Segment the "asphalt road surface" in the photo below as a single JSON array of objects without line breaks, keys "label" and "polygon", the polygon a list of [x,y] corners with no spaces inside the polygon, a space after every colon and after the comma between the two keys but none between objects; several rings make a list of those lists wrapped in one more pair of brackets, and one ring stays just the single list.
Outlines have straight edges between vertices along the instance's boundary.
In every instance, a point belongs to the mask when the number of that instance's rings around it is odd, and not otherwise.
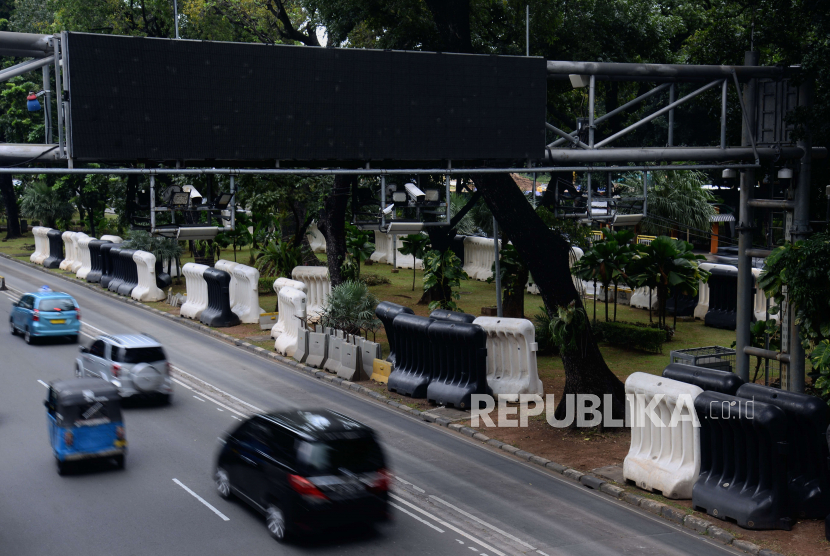
[{"label": "asphalt road surface", "polygon": [[[3,330],[0,334],[0,554],[17,555],[200,555],[223,554],[486,555],[595,555],[738,554],[732,549],[444,428],[418,420],[375,401],[308,376],[151,313],[6,259],[0,259],[0,272],[12,290],[0,293],[0,317],[6,330],[11,303],[21,292],[34,291],[44,284],[72,295],[80,303],[84,325],[81,343],[87,346],[100,333],[146,332],[161,340],[174,367],[175,389],[171,406],[132,403],[123,411],[129,448],[124,471],[106,465],[92,466],[67,476],[59,476],[48,442],[44,398],[48,381],[72,377],[79,346],[53,340],[30,346]],[[212,471],[220,435],[251,413],[264,410],[321,407],[341,412],[374,427],[384,445],[393,475],[393,521],[374,528],[356,528],[280,545],[269,537],[262,518],[242,503],[223,501],[213,490]]]}]

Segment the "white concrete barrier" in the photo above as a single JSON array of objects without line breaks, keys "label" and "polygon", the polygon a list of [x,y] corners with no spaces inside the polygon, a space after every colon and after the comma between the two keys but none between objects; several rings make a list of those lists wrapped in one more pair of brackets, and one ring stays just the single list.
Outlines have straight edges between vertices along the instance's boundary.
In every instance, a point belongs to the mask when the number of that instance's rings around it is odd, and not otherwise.
[{"label": "white concrete barrier", "polygon": [[307,335],[308,337],[308,355],[306,359],[306,364],[315,368],[322,368],[327,360],[329,335],[324,332],[313,332],[309,331]]},{"label": "white concrete barrier", "polygon": [[337,371],[337,376],[345,380],[356,381],[363,379],[363,375],[360,354],[360,347],[354,343],[352,338],[352,341],[344,340],[342,346],[340,366]]},{"label": "white concrete barrier", "polygon": [[113,243],[119,244],[123,242],[123,240],[120,236],[112,235],[104,235],[99,238],[103,241],[109,241]]},{"label": "white concrete barrier", "polygon": [[651,309],[656,310],[658,306],[657,291],[651,291],[651,288],[643,286],[635,289],[631,296],[630,303],[632,307],[649,310],[649,302],[651,305]]},{"label": "white concrete barrier", "polygon": [[[701,279],[699,283],[698,302],[694,310],[694,318],[704,320],[705,316],[709,309],[710,292],[708,282],[704,283]],[[698,268],[710,271],[713,269],[718,268],[726,270],[735,270],[736,266],[710,263],[701,263]]]},{"label": "white concrete barrier", "polygon": [[30,256],[30,262],[41,265],[45,259],[49,256],[49,246],[47,234],[51,228],[40,226],[36,226],[31,229],[32,231],[35,243],[35,251]]},{"label": "white concrete barrier", "polygon": [[[779,314],[771,315],[767,315],[766,310],[767,310],[766,305],[767,298],[763,289],[759,286],[758,281],[763,269],[751,268],[754,279],[755,287],[754,302],[753,300],[755,318],[759,321],[764,321],[768,319],[779,321]],[[774,300],[770,299],[770,309],[775,305]]]},{"label": "white concrete barrier", "polygon": [[326,303],[331,289],[331,284],[329,274],[328,267],[324,266],[297,266],[292,271],[292,279],[305,283],[307,287],[307,315],[310,320],[315,319],[321,314]]},{"label": "white concrete barrier", "polygon": [[391,264],[392,242],[392,236],[381,232],[378,230],[374,230],[374,238],[375,250],[369,258],[373,261],[380,264]]},{"label": "white concrete barrier", "polygon": [[336,333],[334,335],[330,335],[328,339],[328,353],[327,358],[323,366],[323,369],[332,373],[337,373],[340,367],[342,355],[344,339]]},{"label": "white concrete barrier", "polygon": [[374,359],[382,359],[382,352],[380,344],[364,339],[359,339],[358,344],[360,350],[361,362],[363,371],[367,377],[371,377],[374,371]]},{"label": "white concrete barrier", "polygon": [[308,289],[305,283],[288,278],[282,277],[276,279],[273,285],[273,289],[278,296],[278,303],[277,307],[278,313],[277,321],[271,329],[271,337],[275,339],[285,331],[285,312],[279,297],[280,290],[284,287],[290,287],[308,294]]},{"label": "white concrete barrier", "polygon": [[133,260],[136,264],[138,280],[138,285],[131,292],[131,297],[137,301],[146,302],[150,302],[161,301],[165,299],[165,294],[161,289],[157,287],[155,267],[156,259],[155,255],[149,252],[138,250],[133,255]]},{"label": "white concrete barrier", "polygon": [[77,243],[77,247],[79,252],[81,263],[80,267],[75,271],[77,279],[85,280],[91,269],[91,257],[89,247],[89,242],[96,239],[96,238],[88,236],[84,233],[84,237],[80,238]]},{"label": "white concrete barrier", "polygon": [[181,307],[180,314],[183,317],[196,320],[200,318],[202,312],[207,308],[208,302],[208,297],[207,284],[203,276],[205,272],[209,267],[205,265],[193,263],[186,263],[182,268],[186,281],[186,301]]},{"label": "white concrete barrier", "polygon": [[229,287],[229,300],[232,310],[237,301],[237,295],[238,285],[237,280],[233,273],[233,269],[240,263],[222,259],[220,259],[213,265],[217,270],[221,270],[228,273],[231,277]]},{"label": "white concrete barrier", "polygon": [[[626,402],[626,414],[631,426],[631,443],[629,452],[624,461],[623,471],[625,479],[633,481],[641,488],[650,491],[660,491],[665,497],[673,499],[692,499],[692,489],[700,471],[700,441],[693,401],[703,390],[697,386],[637,371],[629,376],[625,382]],[[646,409],[652,407],[656,422],[647,415]]]},{"label": "white concrete barrier", "polygon": [[307,314],[307,303],[306,294],[299,290],[288,287],[283,287],[278,294],[281,300],[286,313],[285,330],[277,339],[275,343],[275,350],[282,355],[290,357],[294,356],[298,347],[299,337],[298,330],[305,325]]},{"label": "white concrete barrier", "polygon": [[75,246],[73,239],[75,232],[67,231],[62,233],[62,239],[64,243],[64,259],[59,266],[60,269],[66,271],[70,270],[76,259]]},{"label": "white concrete barrier", "polygon": [[316,222],[313,222],[308,229],[309,242],[312,250],[316,253],[326,253],[326,240],[325,238],[317,226]]},{"label": "white concrete barrier", "polygon": [[88,235],[82,232],[76,232],[72,237],[73,245],[74,257],[72,265],[68,270],[69,271],[75,273],[81,268],[82,264],[82,256],[81,249],[79,243],[80,240],[85,237],[89,237]]},{"label": "white concrete barrier", "polygon": [[484,330],[487,335],[487,383],[496,398],[503,398],[509,401],[518,401],[520,394],[534,394],[543,395],[543,386],[538,374],[536,352],[539,346],[535,341],[535,328],[532,322],[526,319],[491,317],[478,317],[472,322]]},{"label": "white concrete barrier", "polygon": [[236,282],[236,295],[235,299],[236,303],[232,307],[232,311],[238,315],[242,323],[258,323],[260,314],[264,312],[259,303],[259,295],[258,291],[260,272],[256,268],[245,265],[238,264],[232,270],[231,274],[234,278]]},{"label": "white concrete barrier", "polygon": [[[492,238],[472,237],[465,237],[463,241],[464,245],[464,271],[473,279],[484,281],[492,276],[492,268],[495,261],[495,257],[494,242]],[[499,249],[501,249],[501,242],[499,239]]]}]

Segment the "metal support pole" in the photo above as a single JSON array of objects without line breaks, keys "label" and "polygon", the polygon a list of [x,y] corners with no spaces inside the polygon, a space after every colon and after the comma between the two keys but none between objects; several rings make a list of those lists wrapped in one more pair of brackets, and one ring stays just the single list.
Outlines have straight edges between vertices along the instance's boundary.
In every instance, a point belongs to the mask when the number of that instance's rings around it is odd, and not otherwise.
[{"label": "metal support pole", "polygon": [[149,183],[150,195],[150,223],[151,227],[150,232],[152,235],[155,231],[155,175],[150,175]]},{"label": "metal support pole", "polygon": [[[559,204],[558,177],[554,183],[554,176],[552,172],[549,176],[548,188],[553,184],[554,186],[554,216],[557,217],[559,216]],[[828,197],[828,215],[830,215],[830,197]],[[830,221],[830,217],[828,217],[828,221]]]},{"label": "metal support pole", "polygon": [[[674,142],[674,109],[670,109],[668,115],[668,141],[667,146],[672,147]],[[672,105],[675,101],[676,87],[675,83],[671,83],[669,90],[669,104]]]},{"label": "metal support pole", "polygon": [[592,173],[589,172],[587,176],[587,188],[588,192],[587,203],[587,209],[588,213],[587,213],[589,221],[593,221],[592,193]]},{"label": "metal support pole", "polygon": [[380,229],[382,232],[385,228],[385,213],[384,211],[386,207],[386,176],[382,175],[381,178],[381,224]]},{"label": "metal support pole", "polygon": [[727,126],[726,128],[727,116],[727,103],[728,81],[724,78],[722,85],[721,119],[721,128],[720,145],[721,149],[726,149],[726,134]]},{"label": "metal support pole", "polygon": [[396,266],[397,244],[396,246],[397,240],[397,235],[393,234],[392,237],[392,266],[394,271],[397,267]]},{"label": "metal support pole", "polygon": [[177,0],[174,0],[174,12],[175,34],[175,38],[178,39],[180,38],[179,33],[179,22],[178,17]]},{"label": "metal support pole", "polygon": [[648,170],[643,173],[643,218],[647,217],[647,192],[648,174]]},{"label": "metal support pole", "polygon": [[45,121],[45,128],[44,133],[45,141],[48,145],[52,143],[52,133],[51,110],[50,69],[48,64],[42,67],[43,83],[43,89],[45,92],[44,115]]},{"label": "metal support pole", "polygon": [[495,217],[493,219],[494,246],[495,256],[495,272],[496,292],[497,296],[496,300],[497,314],[498,317],[503,317],[502,298],[502,288],[500,272],[499,247],[499,234],[498,223]]},{"label": "metal support pole", "polygon": [[588,125],[589,143],[588,141],[589,148],[594,148],[594,123],[595,101],[595,76],[591,74],[589,84],[589,92]]},{"label": "metal support pole", "polygon": [[[811,231],[809,224],[810,192],[811,174],[811,157],[805,154],[801,161],[798,175],[795,196],[796,205],[793,214],[791,233],[792,242],[806,239]],[[805,361],[806,355],[801,343],[800,328],[794,317],[794,308],[789,303],[791,312],[790,325],[790,362],[787,375],[787,389],[794,392],[804,393],[805,388]],[[809,112],[813,101],[813,81],[808,79],[803,82],[799,88],[799,106],[804,106]],[[805,124],[805,129],[801,139],[796,143],[808,153],[811,149],[811,138],[809,124]]]},{"label": "metal support pole", "polygon": [[530,4],[526,5],[526,56],[530,57],[529,48],[529,22],[530,18],[529,5]]},{"label": "metal support pole", "polygon": [[537,200],[536,201],[537,188],[537,173],[534,172],[533,175],[532,201],[532,205],[535,211]]},{"label": "metal support pole", "polygon": [[230,220],[229,225],[231,231],[235,230],[235,224],[236,202],[236,192],[235,175],[229,175],[230,181],[231,203],[229,204],[230,212]]},{"label": "metal support pole", "polygon": [[[450,191],[450,176],[448,172],[445,176],[445,187],[446,209],[446,222],[448,226],[452,218],[451,194]],[[448,170],[451,169],[451,162],[448,162]]]},{"label": "metal support pole", "polygon": [[62,158],[66,157],[63,132],[63,119],[62,96],[61,68],[60,61],[59,40],[55,37],[52,41],[53,43],[55,63],[56,96],[57,118],[57,122],[59,145],[58,150]]},{"label": "metal support pole", "polygon": [[[741,173],[740,183],[738,263],[736,349],[736,370],[739,377],[748,382],[750,378],[750,359],[745,349],[751,346],[750,328],[753,315],[753,295],[754,279],[752,273],[752,258],[747,256],[747,250],[752,247],[752,209],[749,203],[755,181],[754,170],[746,169]],[[755,120],[755,102],[756,82],[753,78],[743,89],[745,111],[742,126],[742,145],[749,145]],[[760,53],[752,51],[745,54],[745,65],[754,66],[758,64]]]}]

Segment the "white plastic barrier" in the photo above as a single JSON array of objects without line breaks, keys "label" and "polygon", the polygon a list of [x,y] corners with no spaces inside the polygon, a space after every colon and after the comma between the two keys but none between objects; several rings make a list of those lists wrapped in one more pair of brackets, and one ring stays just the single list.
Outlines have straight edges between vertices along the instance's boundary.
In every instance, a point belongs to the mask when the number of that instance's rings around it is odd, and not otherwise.
[{"label": "white plastic barrier", "polygon": [[[582,258],[585,252],[580,248],[576,246],[572,246],[569,255],[569,272],[576,262]],[[582,281],[577,278],[578,277],[572,275],[572,281],[576,290],[580,296],[583,295],[584,288],[583,287]]]},{"label": "white plastic barrier", "polygon": [[73,239],[75,232],[67,231],[62,233],[62,239],[64,243],[64,259],[59,266],[60,269],[66,271],[70,270],[76,259],[75,249]]},{"label": "white plastic barrier", "polygon": [[134,287],[130,295],[134,300],[145,302],[150,302],[161,301],[165,299],[165,293],[157,287],[155,267],[156,259],[155,254],[139,250],[133,254],[133,260],[136,264],[138,280],[138,286]]},{"label": "white plastic barrier", "polygon": [[[651,491],[660,491],[665,497],[673,499],[692,499],[692,489],[700,471],[700,451],[699,428],[695,426],[697,419],[693,404],[694,400],[703,390],[697,386],[645,373],[637,372],[629,376],[625,383],[626,401],[626,414],[631,425],[631,443],[629,452],[624,461],[623,471],[625,479],[634,481],[638,487]],[[646,414],[646,407],[653,407],[653,414],[659,418],[657,424]],[[675,423],[671,418],[675,414]]]},{"label": "white plastic barrier", "polygon": [[42,265],[43,261],[49,256],[49,246],[47,234],[51,228],[40,226],[36,226],[31,229],[32,231],[35,243],[35,251],[30,256],[30,262]]},{"label": "white plastic barrier", "polygon": [[285,312],[278,294],[283,287],[290,287],[308,294],[308,287],[302,282],[283,277],[276,279],[273,285],[273,289],[278,296],[278,306],[277,304],[278,316],[277,321],[271,329],[271,337],[275,339],[285,331]]},{"label": "white plastic barrier", "polygon": [[353,337],[351,340],[344,340],[342,346],[340,366],[338,367],[337,376],[345,380],[353,381],[357,381],[364,378],[362,370],[360,347],[354,343]]},{"label": "white plastic barrier", "polygon": [[238,301],[237,295],[238,283],[236,278],[233,273],[233,269],[240,263],[222,259],[220,259],[214,264],[214,268],[226,272],[230,275],[229,294],[229,302],[232,309]]},{"label": "white plastic barrier", "polygon": [[527,294],[528,293],[534,295],[539,295],[540,291],[538,287],[533,280],[531,275],[528,281],[526,287]]},{"label": "white plastic barrier", "polygon": [[331,289],[331,284],[329,274],[328,267],[324,266],[297,266],[292,271],[292,279],[305,283],[307,287],[307,315],[309,319],[314,319],[321,314],[326,303]]},{"label": "white plastic barrier", "polygon": [[[465,237],[463,241],[464,245],[464,271],[473,279],[484,281],[492,276],[492,269],[495,259],[494,241],[490,238],[472,237]],[[499,239],[499,249],[501,249],[501,242]]]},{"label": "white plastic barrier", "polygon": [[264,312],[259,303],[259,298],[258,289],[260,273],[258,269],[245,265],[238,264],[232,270],[231,274],[235,279],[237,288],[236,293],[236,302],[232,307],[232,311],[239,316],[241,323],[258,323],[260,314]]},{"label": "white plastic barrier", "polygon": [[82,256],[81,249],[79,243],[81,239],[85,237],[89,237],[88,235],[82,232],[77,232],[72,236],[74,256],[73,262],[71,267],[67,269],[71,272],[76,273],[81,268],[82,264]]},{"label": "white plastic barrier", "polygon": [[496,398],[503,398],[509,401],[518,401],[520,394],[534,394],[543,395],[543,386],[538,374],[536,352],[539,346],[535,341],[535,328],[532,322],[526,319],[491,317],[478,317],[472,322],[484,330],[487,335],[487,383]]},{"label": "white plastic barrier", "polygon": [[632,307],[649,310],[649,302],[651,305],[651,309],[656,310],[658,306],[657,291],[651,291],[651,288],[643,286],[643,287],[636,288],[631,296],[630,303]]},{"label": "white plastic barrier", "polygon": [[288,287],[285,287],[280,290],[278,296],[286,313],[285,330],[277,339],[275,343],[275,350],[282,355],[290,357],[294,356],[297,350],[299,338],[298,330],[305,325],[307,314],[307,301],[305,292]]},{"label": "white plastic barrier", "polygon": [[112,235],[104,235],[99,238],[103,241],[109,241],[113,243],[119,244],[123,242],[123,240],[120,236]]},{"label": "white plastic barrier", "polygon": [[77,247],[79,252],[81,263],[80,267],[76,271],[76,278],[84,281],[91,270],[91,257],[89,247],[89,242],[96,239],[96,238],[88,236],[84,233],[84,237],[80,238],[77,243]]},{"label": "white plastic barrier", "polygon": [[374,236],[375,250],[370,257],[371,260],[377,263],[384,264],[391,264],[392,240],[392,236],[381,232],[378,230],[374,230]]},{"label": "white plastic barrier", "polygon": [[[694,318],[703,320],[709,309],[710,290],[708,282],[705,283],[701,280],[699,284],[698,297],[698,302],[694,310]],[[713,269],[718,268],[726,270],[735,270],[736,266],[710,263],[701,263],[698,268],[710,271]]]},{"label": "white plastic barrier", "polygon": [[198,320],[202,312],[207,308],[208,300],[207,284],[203,276],[205,270],[209,268],[208,266],[194,263],[186,263],[182,268],[186,281],[186,301],[182,306],[180,310],[180,316],[191,319]]},{"label": "white plastic barrier", "polygon": [[[395,267],[399,269],[414,269],[423,269],[423,259],[415,258],[414,255],[406,255],[401,252],[403,245],[402,241],[405,236],[397,235],[395,244],[397,249],[395,257]],[[391,243],[392,243],[390,238],[390,247],[388,252],[392,253]],[[389,258],[388,263],[390,264],[393,262]]]},{"label": "white plastic barrier", "polygon": [[[756,320],[761,321],[767,320],[767,318],[778,321],[779,317],[779,314],[771,315],[767,315],[766,310],[767,312],[766,304],[767,298],[763,289],[759,286],[758,281],[763,269],[751,268],[755,283],[754,308],[754,312]],[[770,309],[775,305],[774,300],[770,299]]]},{"label": "white plastic barrier", "polygon": [[[175,277],[184,276],[179,265],[177,260],[173,260],[170,266],[170,270],[169,274],[171,277]],[[169,259],[162,259],[162,271],[166,273],[168,272],[168,265]]]},{"label": "white plastic barrier", "polygon": [[317,226],[316,222],[314,222],[308,227],[309,242],[312,250],[316,253],[326,253],[326,240],[325,238]]}]

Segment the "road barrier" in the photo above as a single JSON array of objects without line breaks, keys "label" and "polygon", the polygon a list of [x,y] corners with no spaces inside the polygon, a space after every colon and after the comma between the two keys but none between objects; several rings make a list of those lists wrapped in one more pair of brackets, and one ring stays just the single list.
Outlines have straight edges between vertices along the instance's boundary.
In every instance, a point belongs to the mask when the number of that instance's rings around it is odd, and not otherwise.
[{"label": "road barrier", "polygon": [[370,376],[371,380],[382,383],[387,384],[393,366],[389,362],[379,359],[373,359],[372,364],[373,371]]},{"label": "road barrier", "polygon": [[201,313],[207,308],[208,302],[208,297],[207,284],[204,278],[204,273],[209,267],[205,265],[193,263],[186,263],[182,269],[186,282],[186,301],[181,307],[180,312],[180,316],[195,320],[199,320]]},{"label": "road barrier", "polygon": [[96,240],[90,241],[88,246],[90,257],[90,270],[86,277],[86,281],[90,283],[100,283],[102,275],[102,263],[101,247],[112,242],[96,239]]},{"label": "road barrier", "polygon": [[232,310],[238,301],[237,296],[238,285],[237,280],[233,273],[233,270],[239,263],[222,259],[218,259],[213,267],[226,272],[231,276],[230,285],[230,303]]},{"label": "road barrier", "polygon": [[273,289],[278,297],[278,305],[277,303],[278,314],[277,321],[271,329],[271,337],[275,339],[285,330],[285,314],[280,302],[279,293],[283,287],[290,287],[306,293],[308,292],[306,284],[302,282],[288,278],[282,277],[276,279],[273,284]]},{"label": "road barrier", "polygon": [[136,264],[133,257],[137,250],[127,249],[122,249],[119,254],[119,258],[122,266],[122,281],[117,290],[117,294],[125,296],[130,296],[134,288],[138,286],[138,273]]},{"label": "road barrier", "polygon": [[643,286],[635,289],[631,295],[630,306],[642,309],[649,309],[649,303],[652,310],[656,310],[658,307],[658,301],[657,292],[651,290],[651,288]]},{"label": "road barrier", "polygon": [[[464,271],[473,279],[484,281],[491,277],[493,273],[492,268],[495,261],[495,255],[494,242],[492,238],[472,237],[465,237],[464,242]],[[499,239],[499,249],[501,249],[501,242]]]},{"label": "road barrier", "polygon": [[[690,499],[700,470],[700,446],[699,431],[694,421],[696,417],[693,402],[703,391],[698,386],[636,371],[627,378],[625,384],[627,416],[631,425],[631,440],[630,449],[624,461],[623,472],[625,479],[632,481],[644,490],[661,493],[669,499]],[[660,418],[657,424],[647,415],[646,407],[653,407],[653,414]]]},{"label": "road barrier", "polygon": [[427,388],[426,395],[428,400],[437,404],[450,405],[463,409],[471,408],[471,395],[476,394],[488,394],[492,393],[487,383],[487,336],[482,327],[475,324],[459,323],[448,321],[434,321],[428,328],[427,332],[432,353],[432,378]]},{"label": "road barrier", "polygon": [[309,241],[311,248],[314,253],[326,253],[326,239],[320,231],[315,221],[308,228]]},{"label": "road barrier", "polygon": [[344,339],[338,335],[329,333],[327,338],[328,348],[327,358],[323,366],[323,369],[329,372],[336,374],[340,367],[342,356],[342,352]]},{"label": "road barrier", "polygon": [[704,319],[704,324],[711,327],[732,330],[736,330],[737,320],[737,308],[738,286],[737,282],[738,270],[733,267],[733,269],[713,268],[708,281],[709,289],[709,307]]},{"label": "road barrier", "polygon": [[263,311],[259,304],[259,297],[258,288],[260,273],[256,268],[245,265],[236,265],[232,270],[231,274],[235,279],[237,289],[236,291],[235,302],[232,306],[232,311],[237,314],[242,323],[259,323],[259,316]]},{"label": "road barrier", "polygon": [[102,235],[100,239],[103,241],[109,241],[116,244],[119,244],[123,242],[123,240],[120,236],[114,235]]},{"label": "road barrier", "polygon": [[394,317],[392,324],[394,331],[394,345],[391,349],[395,352],[395,362],[388,381],[388,390],[416,398],[425,398],[427,394],[427,388],[432,379],[433,368],[432,353],[428,331],[430,325],[437,321],[431,319],[404,312]]},{"label": "road barrier", "polygon": [[465,323],[469,324],[473,323],[476,319],[475,315],[442,309],[437,309],[430,314],[430,318],[438,320],[444,320],[454,322]]},{"label": "road barrier", "polygon": [[308,355],[306,359],[306,364],[315,368],[322,368],[327,360],[328,352],[328,341],[329,335],[324,332],[312,331],[308,331]]},{"label": "road barrier", "polygon": [[64,258],[58,267],[62,270],[68,271],[74,262],[75,254],[72,237],[76,232],[64,231],[61,236],[64,243]]},{"label": "road barrier", "polygon": [[830,481],[828,477],[828,447],[825,436],[828,428],[828,405],[818,397],[805,394],[791,392],[758,384],[745,384],[737,390],[737,397],[765,403],[776,406],[786,414],[786,437],[791,448],[787,460],[788,493],[791,515],[799,519],[824,519],[830,512]]},{"label": "road barrier", "polygon": [[59,230],[52,229],[48,229],[47,234],[48,252],[48,256],[43,260],[42,265],[46,268],[58,268],[63,260],[64,260],[62,235]]},{"label": "road barrier", "polygon": [[85,235],[78,240],[78,245],[79,257],[81,261],[81,265],[75,272],[77,280],[85,280],[88,274],[91,270],[91,258],[89,250],[89,242],[96,239],[96,238]]},{"label": "road barrier", "polygon": [[736,395],[737,390],[745,383],[740,377],[730,372],[702,367],[677,363],[673,363],[666,366],[661,376],[666,378],[694,385],[705,391],[713,391],[729,395]]},{"label": "road barrier", "polygon": [[308,340],[309,332],[305,327],[300,327],[298,330],[298,337],[297,348],[293,356],[296,361],[303,363],[307,360],[308,354],[309,344]]},{"label": "road barrier", "polygon": [[734,522],[747,529],[779,529],[790,530],[792,523],[788,501],[786,464],[789,447],[787,435],[787,417],[781,409],[770,404],[708,391],[700,394],[695,401],[695,408],[700,424],[701,467],[699,477],[693,488],[692,500],[694,509],[723,520]]},{"label": "road barrier", "polygon": [[524,319],[492,317],[478,317],[472,323],[481,327],[486,335],[487,365],[486,376],[487,384],[492,390],[495,397],[505,399],[510,402],[518,401],[520,394],[544,394],[542,383],[538,376],[537,355],[538,345],[535,341],[535,327],[531,321]]},{"label": "road barrier", "polygon": [[[767,297],[764,291],[758,284],[762,270],[755,268],[751,268],[754,279],[755,292],[753,298],[754,314],[756,321],[765,321],[769,319],[776,320],[780,319],[778,314],[772,315],[767,315]],[[771,298],[770,303],[770,308],[776,305]]]},{"label": "road barrier", "polygon": [[377,306],[375,310],[376,315],[383,325],[386,333],[390,348],[390,352],[386,360],[394,366],[396,363],[396,336],[393,322],[396,316],[403,314],[414,314],[414,311],[410,308],[386,301],[382,301]]},{"label": "road barrier", "polygon": [[35,251],[30,256],[30,262],[41,265],[45,259],[49,256],[49,247],[47,235],[49,228],[41,226],[34,226],[32,229],[33,236],[35,241]]},{"label": "road barrier", "polygon": [[331,283],[328,268],[325,266],[297,266],[292,271],[292,279],[305,283],[307,287],[307,316],[309,320],[314,320],[318,319],[323,310],[331,290]]},{"label": "road barrier", "polygon": [[149,252],[138,250],[133,254],[133,258],[136,268],[138,283],[131,293],[132,298],[142,302],[153,302],[165,300],[165,293],[156,285],[156,259],[155,255]]},{"label": "road barrier", "polygon": [[71,268],[66,269],[73,273],[77,273],[78,269],[82,266],[82,256],[81,249],[79,245],[79,241],[88,235],[82,232],[77,232],[72,236],[74,257]]},{"label": "road barrier", "polygon": [[361,363],[361,355],[359,346],[354,343],[354,338],[351,342],[347,339],[342,343],[340,365],[337,371],[337,376],[345,380],[354,381],[362,380],[369,377],[364,375]]},{"label": "road barrier", "polygon": [[114,276],[114,265],[112,253],[112,249],[117,248],[119,244],[111,243],[105,243],[100,246],[99,250],[101,259],[101,277],[99,282],[102,288],[108,289],[108,285]]},{"label": "road barrier", "polygon": [[230,327],[240,324],[239,317],[230,308],[230,285],[231,277],[229,273],[213,268],[206,268],[203,273],[203,278],[206,284],[208,301],[207,306],[201,313],[199,317],[200,322],[211,327]]},{"label": "road barrier", "polygon": [[[704,320],[709,308],[710,293],[709,282],[704,282],[700,279],[698,291],[698,302],[694,311],[694,318],[697,319]],[[737,267],[729,265],[724,265],[712,263],[699,263],[699,269],[706,270],[711,272],[713,269],[718,268],[725,270],[733,270],[737,271]]]},{"label": "road barrier", "polygon": [[366,377],[372,377],[374,370],[374,360],[381,358],[382,352],[380,344],[362,338],[358,338],[358,345],[360,349],[360,357],[363,371]]},{"label": "road barrier", "polygon": [[275,342],[275,348],[277,352],[285,356],[293,357],[298,347],[299,336],[298,332],[299,328],[306,326],[307,316],[307,298],[305,293],[299,290],[289,287],[283,287],[278,294],[283,308],[281,312],[285,311],[285,330]]},{"label": "road barrier", "polygon": [[389,234],[380,232],[379,230],[374,230],[374,239],[375,249],[369,259],[380,264],[391,264],[392,240],[392,236]]}]

